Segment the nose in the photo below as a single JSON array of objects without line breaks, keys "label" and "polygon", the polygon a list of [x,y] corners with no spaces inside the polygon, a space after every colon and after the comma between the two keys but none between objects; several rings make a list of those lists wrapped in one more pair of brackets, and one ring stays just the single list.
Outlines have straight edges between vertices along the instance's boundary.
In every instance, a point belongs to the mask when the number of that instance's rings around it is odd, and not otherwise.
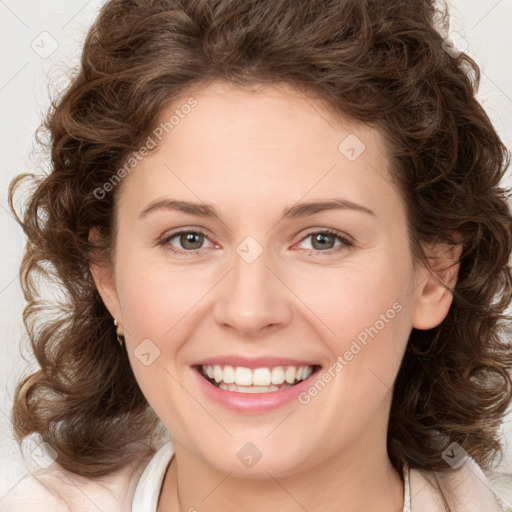
[{"label": "nose", "polygon": [[222,280],[219,297],[215,305],[215,319],[220,326],[237,331],[243,337],[256,337],[277,330],[290,322],[292,315],[291,291],[287,287],[283,278],[275,268],[264,250],[254,261],[250,262],[235,252],[233,267],[226,277]]}]

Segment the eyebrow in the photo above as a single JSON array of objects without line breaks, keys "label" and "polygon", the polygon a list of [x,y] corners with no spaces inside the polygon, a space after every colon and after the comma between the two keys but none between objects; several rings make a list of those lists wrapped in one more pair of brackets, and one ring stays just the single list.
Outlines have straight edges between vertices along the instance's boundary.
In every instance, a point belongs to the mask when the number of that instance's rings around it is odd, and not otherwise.
[{"label": "eyebrow", "polygon": [[[292,219],[304,217],[327,210],[344,209],[354,210],[374,216],[377,216],[373,211],[363,206],[344,199],[333,199],[328,201],[317,201],[297,204],[291,207],[286,207],[282,213],[283,218]],[[165,198],[153,201],[144,208],[139,215],[139,218],[143,218],[153,211],[160,210],[175,210],[201,217],[216,218],[220,220],[220,216],[212,205]]]}]

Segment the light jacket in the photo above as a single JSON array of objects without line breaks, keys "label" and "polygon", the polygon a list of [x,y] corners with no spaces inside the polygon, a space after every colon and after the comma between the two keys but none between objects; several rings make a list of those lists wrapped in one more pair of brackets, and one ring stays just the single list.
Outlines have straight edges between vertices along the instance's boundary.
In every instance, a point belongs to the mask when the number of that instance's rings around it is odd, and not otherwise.
[{"label": "light jacket", "polygon": [[[96,481],[75,475],[64,470],[56,464],[42,472],[29,474],[20,480],[4,497],[0,497],[0,512],[30,512],[35,511],[62,512],[87,512],[91,511],[112,512],[155,512],[160,486],[167,466],[173,454],[172,442],[168,442],[161,447],[147,464],[127,468]],[[409,474],[410,496],[410,512],[504,512],[512,512],[512,475],[493,471],[484,473],[472,459],[467,458],[465,463],[458,469],[447,472],[433,472],[411,468]]]}]

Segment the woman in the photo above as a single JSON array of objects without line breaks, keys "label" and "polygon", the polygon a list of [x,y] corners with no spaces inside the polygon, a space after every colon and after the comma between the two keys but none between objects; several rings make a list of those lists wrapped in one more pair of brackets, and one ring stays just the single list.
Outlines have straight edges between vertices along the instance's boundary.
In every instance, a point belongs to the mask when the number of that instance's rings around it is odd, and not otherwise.
[{"label": "woman", "polygon": [[[511,217],[500,182],[508,163],[506,149],[473,94],[480,74],[474,61],[446,45],[433,23],[437,13],[429,2],[283,1],[113,1],[106,3],[85,42],[80,72],[46,119],[51,138],[53,172],[40,179],[20,222],[29,238],[21,278],[28,302],[24,317],[40,369],[18,385],[13,415],[18,440],[37,432],[52,463],[36,474],[32,489],[11,495],[11,510],[24,510],[36,504],[63,510],[204,511],[239,510],[506,511],[508,476],[489,471],[500,448],[497,430],[511,400],[511,345],[503,340],[505,309],[511,298]],[[41,271],[66,289],[58,317],[35,320],[42,306],[33,277]],[[11,197],[24,176],[12,184]]]}]

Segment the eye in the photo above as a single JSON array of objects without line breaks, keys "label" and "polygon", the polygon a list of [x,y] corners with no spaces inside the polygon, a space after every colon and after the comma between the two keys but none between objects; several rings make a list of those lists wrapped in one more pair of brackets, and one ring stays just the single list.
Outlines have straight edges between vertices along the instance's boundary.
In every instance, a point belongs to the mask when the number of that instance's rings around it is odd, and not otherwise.
[{"label": "eye", "polygon": [[[205,240],[209,240],[204,232],[192,230],[184,230],[172,233],[163,239],[160,243],[170,249],[171,251],[179,253],[187,253],[192,254],[200,252],[203,248],[202,246]],[[182,248],[176,248],[171,242],[176,239]]]},{"label": "eye", "polygon": [[[205,241],[209,239],[206,234],[199,230],[182,230],[170,234],[159,243],[173,252],[187,254],[195,254],[204,249],[203,245]],[[302,238],[301,243],[311,238],[310,248],[305,248],[308,252],[313,253],[326,252],[330,253],[341,250],[345,248],[353,247],[353,242],[338,232],[331,230],[322,230],[318,231],[312,231]],[[181,246],[176,248],[174,240]],[[214,246],[211,242],[210,248]]]},{"label": "eye", "polygon": [[[353,247],[353,242],[346,237],[335,231],[331,230],[323,230],[321,231],[314,231],[307,234],[300,242],[303,242],[308,239],[311,239],[311,247],[306,249],[310,252],[330,252],[337,247],[336,251],[349,247]],[[336,241],[340,243],[336,246]]]}]

